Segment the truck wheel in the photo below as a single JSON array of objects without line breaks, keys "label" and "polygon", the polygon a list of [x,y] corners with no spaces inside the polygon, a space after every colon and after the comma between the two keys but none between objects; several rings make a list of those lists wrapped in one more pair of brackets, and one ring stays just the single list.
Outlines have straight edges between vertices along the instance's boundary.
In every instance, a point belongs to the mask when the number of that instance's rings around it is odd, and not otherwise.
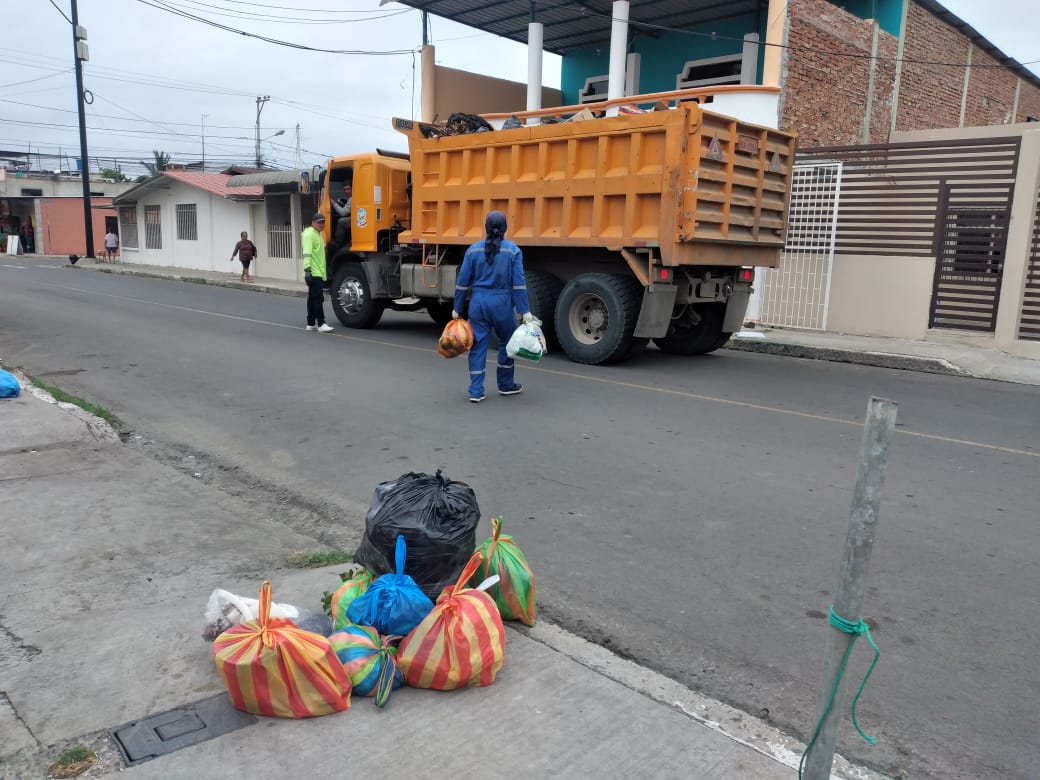
[{"label": "truck wheel", "polygon": [[431,302],[426,305],[426,309],[428,314],[435,324],[443,328],[450,322],[453,309],[453,302]]},{"label": "truck wheel", "polygon": [[558,278],[549,273],[541,271],[526,271],[525,276],[528,295],[532,313],[542,322],[542,329],[547,341],[551,347],[560,346],[555,333],[554,313],[563,285]]},{"label": "truck wheel", "polygon": [[360,263],[352,262],[343,265],[336,271],[331,288],[332,307],[338,319],[346,327],[366,329],[374,327],[379,321],[385,308],[385,301],[374,299],[364,270]]},{"label": "truck wheel", "polygon": [[556,335],[565,353],[575,362],[587,364],[599,364],[622,361],[646,344],[646,340],[634,338],[633,334],[641,305],[643,288],[636,279],[620,275],[590,273],[579,276],[567,283],[559,297],[555,314]]},{"label": "truck wheel", "polygon": [[722,347],[732,334],[721,331],[725,313],[725,304],[721,303],[693,304],[693,310],[700,315],[700,321],[692,325],[685,321],[679,321],[670,328],[668,335],[653,340],[660,350],[667,353],[686,356],[710,353]]}]

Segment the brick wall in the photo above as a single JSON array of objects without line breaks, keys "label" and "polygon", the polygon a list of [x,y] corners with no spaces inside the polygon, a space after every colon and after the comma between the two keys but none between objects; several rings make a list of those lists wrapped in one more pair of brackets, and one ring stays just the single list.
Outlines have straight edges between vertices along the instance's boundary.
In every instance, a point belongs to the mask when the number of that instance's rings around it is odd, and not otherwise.
[{"label": "brick wall", "polygon": [[[847,12],[827,0],[790,0],[781,127],[799,132],[799,146],[862,144],[871,61],[872,23]],[[965,84],[965,65],[971,47],[973,68],[969,72],[964,126],[983,126],[1025,121],[1027,116],[1040,117],[1040,87],[1004,67],[987,67],[1001,64],[956,29],[910,0],[908,4],[902,67],[900,76],[896,130],[912,130],[959,127]],[[879,38],[868,143],[886,143],[889,138],[899,39],[881,30]],[[1021,81],[1017,114],[1012,118],[1016,86]]]},{"label": "brick wall", "polygon": [[1011,117],[1018,75],[1004,67],[987,67],[1001,64],[973,43],[961,32],[910,1],[907,12],[902,71],[899,86],[899,104],[896,122],[896,130],[912,130],[959,127],[965,84],[965,67],[927,64],[921,62],[967,63],[971,48],[972,66],[969,73],[965,106],[964,126],[998,125],[1013,121],[1022,121],[1040,107],[1040,86],[1022,78],[1017,117]]},{"label": "brick wall", "polygon": [[1029,115],[1035,118],[1040,118],[1040,89],[1030,85],[1026,80],[1022,79],[1022,84],[1018,104],[1018,113],[1016,122],[1025,122]]},{"label": "brick wall", "polygon": [[[867,108],[873,32],[873,24],[847,12],[826,0],[790,0],[789,17],[781,127],[799,132],[799,146],[842,145],[863,143],[863,121]],[[886,142],[888,138],[894,80],[897,38],[880,30],[868,143]]]}]

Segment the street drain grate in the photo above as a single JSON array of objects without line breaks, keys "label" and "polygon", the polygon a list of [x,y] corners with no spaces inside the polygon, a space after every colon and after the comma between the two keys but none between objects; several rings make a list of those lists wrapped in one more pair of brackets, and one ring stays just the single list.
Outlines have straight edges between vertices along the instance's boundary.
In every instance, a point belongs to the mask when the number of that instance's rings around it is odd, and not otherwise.
[{"label": "street drain grate", "polygon": [[226,693],[119,726],[110,732],[126,764],[132,766],[152,759],[217,737],[255,723],[256,717],[233,708]]}]

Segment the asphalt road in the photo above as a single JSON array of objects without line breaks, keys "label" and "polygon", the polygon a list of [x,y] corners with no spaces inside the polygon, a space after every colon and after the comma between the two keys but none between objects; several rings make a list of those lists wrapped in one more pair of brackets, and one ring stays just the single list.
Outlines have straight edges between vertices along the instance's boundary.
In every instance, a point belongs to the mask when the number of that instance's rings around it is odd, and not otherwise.
[{"label": "asphalt road", "polygon": [[[1035,657],[1040,634],[1038,501],[1040,468],[1040,388],[728,351],[693,360],[651,351],[619,367],[580,366],[556,355],[517,371],[523,395],[468,404],[465,363],[440,359],[434,350],[437,330],[424,314],[388,314],[378,329],[321,335],[304,331],[304,299],[0,260],[0,359],[113,411],[131,430],[161,446],[205,456],[274,490],[290,491],[329,513],[327,539],[354,543],[375,484],[410,470],[444,472],[475,487],[484,517],[501,514],[536,568],[541,616],[805,738],[812,729],[829,605],[842,553],[866,401],[877,394],[901,403],[863,613],[883,654],[858,708],[859,723],[880,742],[869,747],[846,725],[840,750],[852,759],[914,778],[1035,778],[1040,759],[1040,679]],[[856,651],[849,675],[857,683],[871,656],[865,644]]]}]

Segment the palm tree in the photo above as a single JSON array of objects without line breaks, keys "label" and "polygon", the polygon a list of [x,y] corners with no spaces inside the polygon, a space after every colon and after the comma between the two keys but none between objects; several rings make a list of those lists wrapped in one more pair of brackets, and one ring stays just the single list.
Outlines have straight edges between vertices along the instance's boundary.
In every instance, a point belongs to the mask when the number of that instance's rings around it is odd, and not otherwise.
[{"label": "palm tree", "polygon": [[153,150],[154,162],[148,162],[140,161],[144,165],[151,175],[155,175],[160,172],[165,171],[170,162],[170,155],[164,152],[157,150]]}]

